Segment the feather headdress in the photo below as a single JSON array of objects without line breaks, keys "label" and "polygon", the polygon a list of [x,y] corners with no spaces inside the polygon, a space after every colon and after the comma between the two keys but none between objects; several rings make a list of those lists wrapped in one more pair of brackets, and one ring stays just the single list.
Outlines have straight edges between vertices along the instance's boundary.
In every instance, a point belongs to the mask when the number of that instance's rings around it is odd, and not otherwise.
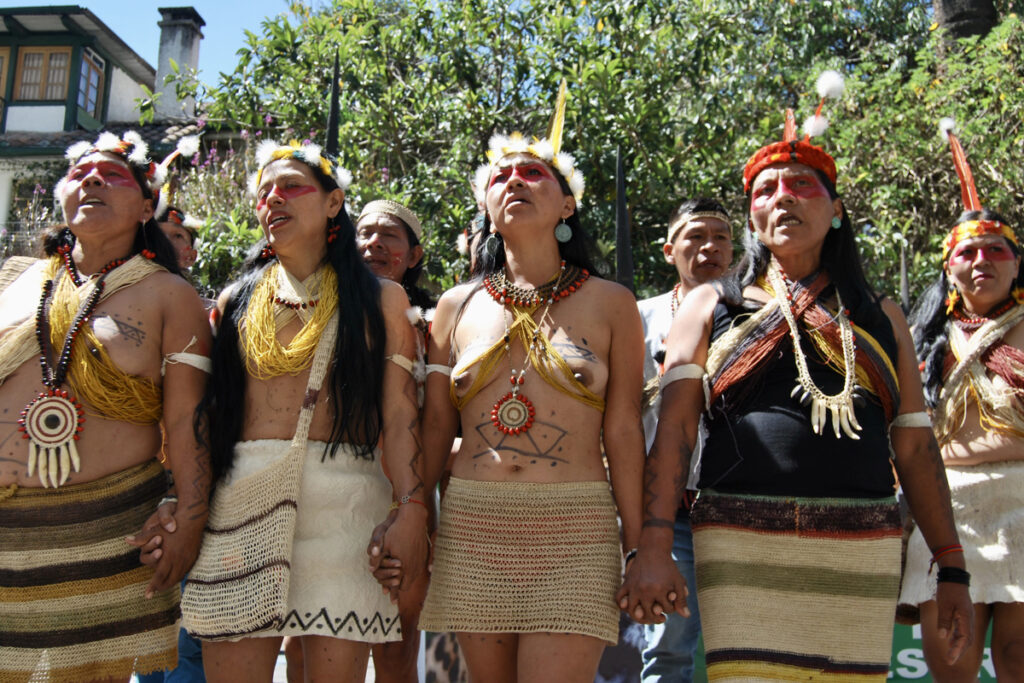
[{"label": "feather headdress", "polygon": [[[65,157],[69,162],[69,166],[73,166],[85,156],[98,152],[108,153],[122,158],[129,167],[143,178],[149,193],[154,194],[163,183],[164,178],[157,165],[150,161],[148,145],[136,131],[128,130],[120,138],[112,132],[102,132],[95,142],[79,141],[68,147],[65,152]],[[59,197],[66,182],[66,178],[61,178],[55,189],[55,195]]]},{"label": "feather headdress", "polygon": [[811,144],[810,139],[821,135],[827,130],[829,123],[822,113],[826,99],[837,99],[842,96],[845,88],[844,77],[836,71],[825,71],[817,78],[816,89],[820,99],[815,113],[805,121],[803,126],[804,138],[798,140],[795,115],[791,109],[787,108],[783,139],[760,148],[746,163],[743,174],[744,191],[748,192],[754,179],[766,167],[775,163],[801,163],[821,171],[835,184],[837,173],[834,159],[820,147]]},{"label": "feather headdress", "polygon": [[509,135],[495,134],[490,139],[487,154],[488,163],[480,166],[476,171],[472,183],[478,203],[483,204],[492,170],[499,160],[506,156],[523,153],[532,155],[545,161],[555,168],[565,179],[578,205],[582,200],[585,184],[582,174],[576,167],[576,162],[573,156],[561,150],[565,118],[567,84],[564,78],[560,85],[555,109],[545,138],[529,140],[521,133],[515,132]]}]

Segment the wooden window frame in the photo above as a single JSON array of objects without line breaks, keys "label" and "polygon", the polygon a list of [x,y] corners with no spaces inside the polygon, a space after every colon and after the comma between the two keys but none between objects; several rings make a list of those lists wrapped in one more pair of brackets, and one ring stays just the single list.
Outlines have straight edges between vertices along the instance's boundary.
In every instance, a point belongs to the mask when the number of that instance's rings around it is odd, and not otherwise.
[{"label": "wooden window frame", "polygon": [[[84,98],[85,105],[81,101],[77,101],[78,107],[94,118],[98,120],[103,103],[105,60],[88,48],[84,48],[82,52],[81,68],[78,75],[79,81],[79,91],[78,96],[79,100]],[[89,75],[92,71],[99,75],[96,89],[94,110],[88,109]],[[82,79],[85,75],[85,88],[82,87]],[[103,67],[97,60],[103,60]]]},{"label": "wooden window frame", "polygon": [[[15,78],[15,85],[12,101],[26,101],[67,102],[68,91],[71,74],[70,69],[72,62],[71,56],[72,48],[68,46],[59,46],[35,47],[23,46],[18,48],[18,60]],[[24,60],[27,54],[43,53],[44,57],[41,80],[39,84],[39,98],[21,98],[22,81],[24,66]],[[67,54],[67,68],[65,72],[65,78],[63,95],[58,99],[46,99],[46,92],[49,88],[49,64],[51,55],[60,53]]]}]

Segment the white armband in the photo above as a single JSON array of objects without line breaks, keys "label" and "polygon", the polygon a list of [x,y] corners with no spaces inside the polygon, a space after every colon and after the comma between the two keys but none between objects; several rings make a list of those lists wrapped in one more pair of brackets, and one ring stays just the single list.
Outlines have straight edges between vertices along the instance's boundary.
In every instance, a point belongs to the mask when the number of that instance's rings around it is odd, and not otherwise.
[{"label": "white armband", "polygon": [[175,352],[165,355],[162,360],[161,369],[161,376],[165,376],[166,364],[185,364],[193,367],[208,374],[212,374],[212,361],[210,357],[192,353],[188,353],[187,349],[197,342],[197,338],[194,335],[182,352]]},{"label": "white armband", "polygon": [[426,374],[434,373],[438,373],[450,377],[451,373],[451,369],[449,366],[441,364],[426,364]]},{"label": "white armband", "polygon": [[386,356],[386,360],[390,361],[410,374],[414,374],[413,370],[414,368],[414,361],[400,354],[393,354]]},{"label": "white armband", "polygon": [[662,392],[670,384],[676,381],[686,379],[695,379],[702,380],[705,374],[705,368],[697,364],[686,364],[672,367],[661,376],[660,381],[660,388]]},{"label": "white armband", "polygon": [[928,414],[922,410],[918,412],[906,413],[896,416],[890,424],[890,429],[899,427],[916,428],[932,428],[932,423]]}]

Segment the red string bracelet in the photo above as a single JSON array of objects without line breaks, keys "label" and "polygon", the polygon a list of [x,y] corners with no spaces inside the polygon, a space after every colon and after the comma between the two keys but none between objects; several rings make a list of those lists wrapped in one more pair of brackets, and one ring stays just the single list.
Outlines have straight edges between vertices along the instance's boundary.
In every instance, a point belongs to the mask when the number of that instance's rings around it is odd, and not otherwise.
[{"label": "red string bracelet", "polygon": [[949,545],[934,552],[929,565],[929,573],[938,560],[946,555],[959,552],[959,553],[963,553],[963,547],[959,544]]}]

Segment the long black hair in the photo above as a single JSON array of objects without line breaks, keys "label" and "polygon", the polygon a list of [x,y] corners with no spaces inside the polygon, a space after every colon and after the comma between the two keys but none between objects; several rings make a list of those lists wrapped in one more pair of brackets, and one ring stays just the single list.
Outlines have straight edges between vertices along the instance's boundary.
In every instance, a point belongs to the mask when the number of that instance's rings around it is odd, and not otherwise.
[{"label": "long black hair", "polygon": [[[335,361],[329,377],[332,429],[324,457],[334,457],[340,444],[345,441],[353,443],[357,457],[372,459],[382,428],[382,386],[386,331],[381,305],[379,282],[364,264],[356,245],[354,227],[343,205],[326,228],[337,228],[336,239],[327,243],[326,261],[337,274],[339,328],[333,356]],[[240,440],[244,416],[240,398],[250,379],[239,349],[239,328],[245,317],[254,290],[275,257],[265,254],[266,240],[262,240],[251,249],[243,267],[241,277],[232,285],[212,351],[213,371],[197,413],[196,435],[208,439],[214,478],[220,478],[232,467],[235,444]],[[338,188],[336,180],[310,165],[314,177],[326,193]]]},{"label": "long black hair", "polygon": [[[421,254],[419,261],[414,265],[406,269],[400,281],[412,305],[425,309],[436,307],[436,302],[428,292],[417,284],[423,270],[425,258],[425,254]],[[395,217],[404,227],[407,241],[411,250],[422,243],[407,223],[399,217],[389,214]]]},{"label": "long black hair", "polygon": [[[880,305],[881,298],[867,282],[852,225],[844,204],[839,229],[829,229],[821,249],[821,267],[827,272],[843,300],[844,306],[850,310],[852,319],[863,327],[881,326],[891,328],[887,318]],[[736,278],[739,291],[751,284],[766,273],[771,257],[771,252],[757,237],[753,231],[747,230],[744,235],[744,255],[731,275]],[[833,200],[841,198],[834,185],[824,173],[814,169]],[[736,288],[728,287],[725,291],[736,292]],[[751,196],[748,192],[747,203],[749,208]]]},{"label": "long black hair", "polygon": [[[925,397],[928,407],[936,408],[943,384],[943,374],[945,357],[949,349],[949,342],[947,325],[946,300],[951,287],[943,267],[933,283],[929,286],[918,300],[911,313],[909,320],[912,330],[917,357],[921,362]],[[967,211],[961,214],[954,225],[973,220],[987,220],[1007,222],[999,213],[986,209],[979,211]],[[1024,268],[1019,268],[1012,288],[1024,286]],[[1007,239],[1008,245],[1016,256],[1020,256],[1020,249]]]}]

